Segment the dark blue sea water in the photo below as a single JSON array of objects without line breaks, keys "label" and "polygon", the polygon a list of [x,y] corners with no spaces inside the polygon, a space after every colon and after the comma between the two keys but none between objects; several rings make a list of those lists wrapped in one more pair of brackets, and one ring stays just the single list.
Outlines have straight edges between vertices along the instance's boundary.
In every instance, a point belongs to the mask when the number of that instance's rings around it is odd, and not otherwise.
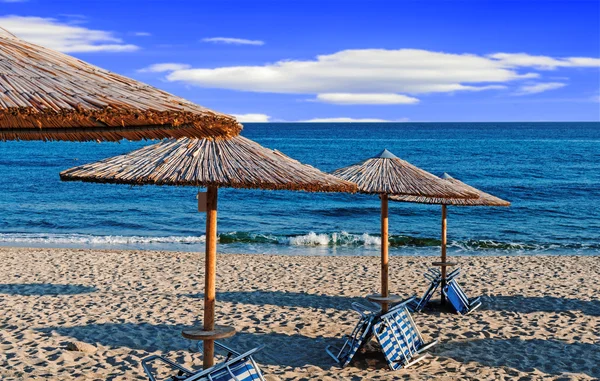
[{"label": "dark blue sea water", "polygon": [[[446,172],[468,183],[512,202],[510,208],[450,207],[448,221],[451,254],[600,254],[600,123],[455,123],[285,124],[246,124],[243,135],[271,148],[277,149],[301,161],[329,171],[367,158],[386,148],[402,158],[437,175]],[[204,215],[196,211],[196,188],[184,187],[131,186],[60,182],[58,172],[70,167],[124,153],[151,142],[82,143],[0,142],[0,245],[152,249],[203,251]],[[220,252],[338,255],[372,255],[379,251],[379,201],[377,196],[222,189],[219,195],[219,216]],[[440,206],[399,203],[391,203],[390,210],[391,253],[396,255],[437,254],[439,250]]]}]

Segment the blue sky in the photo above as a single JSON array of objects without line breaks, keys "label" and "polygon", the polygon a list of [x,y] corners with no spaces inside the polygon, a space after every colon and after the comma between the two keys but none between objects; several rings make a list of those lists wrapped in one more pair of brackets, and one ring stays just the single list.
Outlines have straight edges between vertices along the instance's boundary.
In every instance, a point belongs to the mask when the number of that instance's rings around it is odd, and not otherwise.
[{"label": "blue sky", "polygon": [[153,85],[218,111],[238,115],[242,121],[376,120],[405,121],[600,121],[600,1],[326,1],[186,1],[0,0],[0,24],[20,37],[60,50],[94,64]]}]

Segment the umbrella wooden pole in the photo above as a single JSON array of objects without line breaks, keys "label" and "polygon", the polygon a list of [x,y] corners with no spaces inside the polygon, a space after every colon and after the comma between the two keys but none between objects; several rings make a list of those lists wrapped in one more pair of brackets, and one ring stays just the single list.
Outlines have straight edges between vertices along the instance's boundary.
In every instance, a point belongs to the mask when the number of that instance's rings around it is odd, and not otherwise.
[{"label": "umbrella wooden pole", "polygon": [[[388,194],[382,194],[381,197],[381,296],[385,298],[389,296],[388,272],[389,270],[388,243]],[[388,303],[382,303],[382,312],[388,312]]]},{"label": "umbrella wooden pole", "polygon": [[[204,331],[210,331],[214,330],[216,291],[216,254],[217,232],[217,206],[218,188],[210,185],[207,189],[206,245],[205,250],[205,285],[204,308],[204,322],[203,327]],[[203,343],[204,348],[203,359],[203,365],[204,369],[211,368],[214,364],[214,340],[205,340]]]},{"label": "umbrella wooden pole", "polygon": [[[442,204],[441,235],[441,260],[442,264],[441,268],[442,280],[441,284],[442,290],[446,285],[446,281],[447,269],[445,264],[446,262],[446,257],[447,235],[447,206]],[[441,305],[445,304],[446,300],[445,296],[442,291],[441,300]]]}]

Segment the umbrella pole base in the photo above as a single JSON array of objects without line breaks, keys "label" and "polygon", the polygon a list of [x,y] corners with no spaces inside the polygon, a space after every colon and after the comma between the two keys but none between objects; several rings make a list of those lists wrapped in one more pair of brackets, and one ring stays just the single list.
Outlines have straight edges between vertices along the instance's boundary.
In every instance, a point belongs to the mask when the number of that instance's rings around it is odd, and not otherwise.
[{"label": "umbrella pole base", "polygon": [[236,332],[235,328],[227,326],[215,325],[213,330],[206,330],[202,327],[193,327],[182,330],[182,336],[187,339],[198,341],[203,341],[203,368],[208,369],[214,365],[214,341],[216,340],[228,338],[234,336]]},{"label": "umbrella pole base", "polygon": [[214,366],[214,340],[205,340],[203,343],[203,369],[208,369]]},{"label": "umbrella pole base", "polygon": [[395,304],[404,301],[404,298],[400,297],[401,296],[393,295],[383,296],[379,294],[372,294],[366,296],[367,300],[377,304],[381,304],[382,312],[384,313],[388,311],[390,304]]}]

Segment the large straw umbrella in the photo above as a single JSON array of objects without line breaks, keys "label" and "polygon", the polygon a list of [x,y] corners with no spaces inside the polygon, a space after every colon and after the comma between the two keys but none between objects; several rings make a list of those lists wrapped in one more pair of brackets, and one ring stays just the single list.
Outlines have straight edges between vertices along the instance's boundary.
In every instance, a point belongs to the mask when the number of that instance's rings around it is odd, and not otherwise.
[{"label": "large straw umbrella", "polygon": [[65,54],[21,40],[0,27],[0,141],[13,140],[113,141],[191,137],[201,138],[214,136],[227,137],[238,135],[242,127],[233,117],[215,112],[153,87],[97,67]]},{"label": "large straw umbrella", "polygon": [[[441,266],[442,276],[442,290],[446,284],[446,275],[447,267],[454,264],[447,261],[446,253],[447,247],[447,205],[464,206],[510,206],[510,202],[504,200],[468,185],[452,177],[445,172],[442,179],[458,188],[477,193],[479,197],[470,199],[442,198],[418,196],[393,195],[388,198],[393,201],[408,202],[428,204],[437,204],[442,205],[441,236],[441,261],[433,264]],[[445,297],[442,292],[441,301],[443,305],[445,302]]]},{"label": "large straw umbrella", "polygon": [[356,185],[324,173],[313,167],[301,163],[279,152],[265,148],[256,143],[240,136],[229,139],[188,139],[170,140],[136,150],[130,153],[69,169],[60,174],[62,180],[141,185],[149,184],[162,185],[182,185],[207,187],[206,200],[203,204],[199,201],[199,208],[205,208],[207,213],[206,226],[206,247],[204,313],[203,327],[187,329],[182,332],[184,337],[196,340],[204,340],[204,368],[213,366],[214,340],[231,336],[235,333],[233,328],[214,325],[217,227],[217,191],[219,187],[248,188],[275,190],[291,190],[337,192],[356,192]]},{"label": "large straw umbrella", "polygon": [[433,175],[397,157],[387,150],[383,150],[378,155],[353,165],[335,170],[332,174],[340,178],[357,184],[359,193],[379,194],[381,199],[381,295],[370,296],[370,300],[381,303],[383,311],[387,311],[389,303],[398,299],[389,295],[388,278],[389,265],[388,252],[388,194],[428,197],[452,198],[474,198],[478,196],[475,192],[456,186]]}]

